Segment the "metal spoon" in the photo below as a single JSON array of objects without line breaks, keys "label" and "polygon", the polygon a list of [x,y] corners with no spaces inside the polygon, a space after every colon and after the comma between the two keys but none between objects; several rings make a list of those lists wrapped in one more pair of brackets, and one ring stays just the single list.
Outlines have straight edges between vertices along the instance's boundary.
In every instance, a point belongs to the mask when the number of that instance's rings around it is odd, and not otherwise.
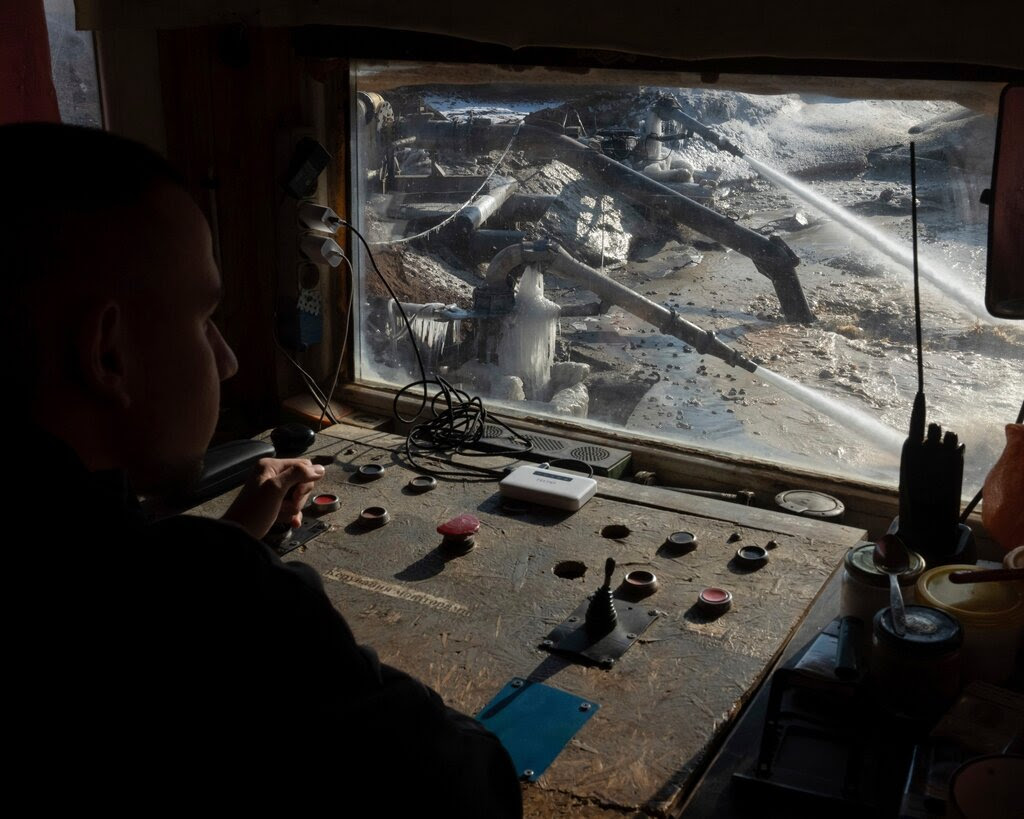
[{"label": "metal spoon", "polygon": [[880,540],[876,542],[873,554],[874,565],[878,570],[888,574],[890,587],[890,608],[892,613],[893,627],[896,634],[901,637],[906,635],[906,620],[902,595],[897,576],[909,568],[909,553],[905,545],[900,538],[892,534],[885,534]]}]

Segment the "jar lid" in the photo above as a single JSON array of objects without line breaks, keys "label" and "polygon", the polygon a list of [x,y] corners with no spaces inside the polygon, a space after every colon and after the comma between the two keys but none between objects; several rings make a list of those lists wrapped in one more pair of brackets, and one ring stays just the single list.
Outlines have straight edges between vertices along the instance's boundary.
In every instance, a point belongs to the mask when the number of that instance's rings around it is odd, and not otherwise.
[{"label": "jar lid", "polygon": [[775,500],[776,505],[787,511],[801,516],[837,522],[844,515],[845,508],[842,502],[835,498],[826,494],[811,490],[787,490],[776,495]]},{"label": "jar lid", "polygon": [[891,609],[885,608],[878,611],[874,618],[874,634],[878,642],[916,656],[936,656],[956,650],[961,646],[963,639],[963,628],[956,618],[946,612],[926,606],[911,605],[905,607],[907,626],[905,636],[898,636],[893,627]]},{"label": "jar lid", "polygon": [[[844,559],[844,566],[848,573],[859,581],[872,586],[885,587],[889,585],[888,575],[877,568],[874,563],[874,553],[875,543],[862,542],[848,551]],[[918,553],[908,550],[909,567],[898,575],[899,586],[912,586],[926,569],[926,562]]]},{"label": "jar lid", "polygon": [[1024,621],[1024,590],[1021,585],[1010,581],[957,584],[952,583],[948,578],[952,572],[962,570],[976,570],[977,566],[965,564],[952,564],[933,568],[925,572],[917,581],[918,599],[923,603],[949,612],[968,625],[986,625],[1011,627]]}]

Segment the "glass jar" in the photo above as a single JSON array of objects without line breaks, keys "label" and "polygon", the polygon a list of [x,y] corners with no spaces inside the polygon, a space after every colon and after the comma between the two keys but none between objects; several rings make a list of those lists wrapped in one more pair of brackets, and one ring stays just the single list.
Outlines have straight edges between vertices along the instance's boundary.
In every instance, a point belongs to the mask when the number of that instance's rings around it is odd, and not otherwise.
[{"label": "glass jar", "polygon": [[[845,556],[841,587],[840,616],[851,616],[859,618],[864,625],[863,632],[865,641],[870,640],[871,628],[876,612],[890,605],[890,588],[888,575],[875,567],[873,558],[875,543],[862,542],[849,550]],[[909,564],[907,569],[897,576],[905,605],[915,603],[915,584],[926,568],[924,559],[916,552],[909,552]]]},{"label": "glass jar", "polygon": [[957,619],[945,612],[928,606],[912,605],[906,607],[907,629],[902,637],[893,628],[891,608],[882,609],[874,617],[869,678],[874,692],[881,706],[892,712],[915,719],[930,720],[938,717],[954,702],[960,691],[962,679],[961,647],[964,639],[964,631]]}]

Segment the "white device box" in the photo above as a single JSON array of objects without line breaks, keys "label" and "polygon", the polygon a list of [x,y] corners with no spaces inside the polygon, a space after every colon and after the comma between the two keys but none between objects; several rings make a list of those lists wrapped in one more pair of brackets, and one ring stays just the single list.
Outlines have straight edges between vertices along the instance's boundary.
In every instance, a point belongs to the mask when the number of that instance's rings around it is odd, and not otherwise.
[{"label": "white device box", "polygon": [[559,471],[540,465],[535,466],[521,466],[515,469],[499,482],[499,489],[502,496],[535,503],[556,508],[574,511],[579,509],[594,496],[598,483],[590,478]]}]

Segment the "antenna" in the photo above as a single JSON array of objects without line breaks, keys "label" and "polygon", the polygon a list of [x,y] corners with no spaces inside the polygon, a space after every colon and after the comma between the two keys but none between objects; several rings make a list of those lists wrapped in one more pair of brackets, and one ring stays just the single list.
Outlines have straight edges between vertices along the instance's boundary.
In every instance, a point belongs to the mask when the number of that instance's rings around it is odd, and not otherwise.
[{"label": "antenna", "polygon": [[962,485],[964,448],[955,434],[948,430],[944,434],[939,424],[929,424],[925,435],[926,416],[923,371],[923,352],[918,254],[918,241],[915,143],[910,142],[913,262],[918,386],[910,418],[909,433],[901,452],[899,492],[899,517],[894,523],[897,535],[911,549],[921,554],[930,563],[974,562],[974,545],[968,527],[960,525],[958,518]]},{"label": "antenna", "polygon": [[923,394],[924,390],[923,381],[923,354],[918,259],[918,231],[916,185],[916,168],[915,143],[911,140],[910,147],[911,198],[913,267],[915,314],[918,378],[918,392]]},{"label": "antenna", "polygon": [[918,257],[917,199],[916,194],[916,164],[915,143],[910,141],[911,196],[913,267],[918,382],[918,390],[914,400],[910,421],[909,438],[918,444],[923,440],[925,428],[925,402],[923,378],[923,354]]}]

